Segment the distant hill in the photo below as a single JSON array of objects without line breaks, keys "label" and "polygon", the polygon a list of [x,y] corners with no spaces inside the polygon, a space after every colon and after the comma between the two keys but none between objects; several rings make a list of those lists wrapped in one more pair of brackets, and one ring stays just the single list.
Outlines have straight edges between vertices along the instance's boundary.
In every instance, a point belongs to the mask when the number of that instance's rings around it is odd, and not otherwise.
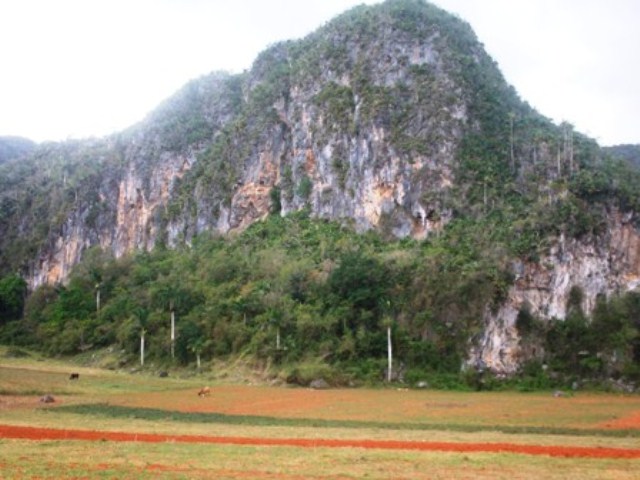
[{"label": "distant hill", "polygon": [[640,144],[623,144],[619,145],[613,146],[603,148],[604,151],[609,153],[613,156],[627,161],[636,167],[640,168]]},{"label": "distant hill", "polygon": [[27,154],[33,151],[36,147],[36,143],[28,139],[14,136],[4,136],[0,138],[0,163],[3,163],[7,161]]}]

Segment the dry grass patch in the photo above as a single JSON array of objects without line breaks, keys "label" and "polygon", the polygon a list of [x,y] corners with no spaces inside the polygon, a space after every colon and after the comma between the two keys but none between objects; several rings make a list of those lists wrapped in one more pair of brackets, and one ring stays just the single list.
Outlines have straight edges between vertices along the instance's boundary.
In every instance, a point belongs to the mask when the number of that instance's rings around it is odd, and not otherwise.
[{"label": "dry grass patch", "polygon": [[570,478],[593,479],[634,479],[640,477],[640,462],[621,460],[564,459],[497,454],[468,454],[366,450],[356,448],[336,449],[319,448],[301,451],[295,448],[283,447],[251,447],[220,445],[151,444],[103,442],[33,442],[17,440],[3,440],[0,444],[0,461],[4,478],[165,478],[210,478],[345,479],[349,478],[440,479],[460,478],[477,479],[565,479]]},{"label": "dry grass patch", "polygon": [[315,390],[299,388],[276,388],[260,386],[222,385],[213,388],[211,396],[199,399],[195,391],[168,391],[139,394],[115,395],[109,398],[109,404],[129,407],[154,408],[173,411],[201,413],[212,412],[230,415],[249,415],[282,418],[298,418],[332,420],[368,421],[436,425],[447,424],[451,425],[556,427],[561,428],[599,428],[602,423],[626,417],[640,411],[640,396],[580,393],[570,397],[556,398],[549,393],[489,392],[449,392],[384,389],[353,389]]},{"label": "dry grass patch", "polygon": [[[310,389],[211,384],[204,376],[188,379],[164,378],[78,367],[62,362],[43,362],[33,358],[3,360],[0,370],[0,386],[7,395],[0,396],[0,424],[139,433],[265,438],[284,438],[354,440],[384,440],[477,443],[515,443],[520,445],[608,447],[640,449],[640,437],[618,438],[599,435],[597,429],[611,428],[612,422],[636,418],[640,411],[640,397],[632,396],[580,393],[568,398],[553,398],[550,393],[468,393],[379,389],[314,391]],[[468,453],[368,450],[360,448],[299,448],[279,446],[256,446],[94,441],[37,441],[0,439],[0,478],[256,478],[291,479],[396,478],[462,478],[521,479],[546,478],[623,479],[640,478],[640,460],[572,459],[501,453]],[[114,417],[39,407],[38,394],[58,393],[56,405],[102,404],[130,408],[166,410],[166,418]],[[494,426],[581,429],[593,429],[594,435],[568,435],[499,433]],[[172,411],[184,414],[214,413],[246,417],[246,424],[194,422],[168,418]],[[276,421],[270,426],[251,424],[251,415],[277,419],[353,422],[350,427],[328,426],[318,428],[301,424],[283,425]],[[197,392],[204,384],[212,386],[212,396],[199,399]],[[403,428],[377,428],[365,422],[396,424]],[[79,371],[81,380],[72,382],[67,377],[71,371]],[[455,431],[464,426],[479,427],[481,431]]]}]

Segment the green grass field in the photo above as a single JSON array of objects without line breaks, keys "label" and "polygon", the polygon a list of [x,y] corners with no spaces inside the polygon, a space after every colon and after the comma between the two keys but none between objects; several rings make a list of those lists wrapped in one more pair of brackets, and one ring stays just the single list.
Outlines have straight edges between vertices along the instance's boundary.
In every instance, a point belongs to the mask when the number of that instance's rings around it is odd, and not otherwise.
[{"label": "green grass field", "polygon": [[[520,445],[575,446],[640,450],[640,396],[582,393],[566,398],[554,398],[551,393],[406,391],[400,389],[314,390],[219,382],[206,374],[178,379],[173,371],[167,379],[150,373],[129,373],[81,367],[76,364],[35,358],[6,358],[0,348],[0,424],[47,428],[227,437],[306,439],[387,440],[473,444],[511,443]],[[408,478],[464,478],[521,479],[546,478],[623,479],[640,478],[640,460],[555,457],[507,453],[391,450],[350,447],[339,448],[185,443],[160,443],[0,438],[0,479],[37,478],[270,478],[277,479]],[[202,385],[212,386],[212,396],[201,398],[195,394]],[[51,406],[39,403],[40,395],[53,394],[57,401]],[[68,377],[71,371],[80,373],[80,379],[72,382]]]}]

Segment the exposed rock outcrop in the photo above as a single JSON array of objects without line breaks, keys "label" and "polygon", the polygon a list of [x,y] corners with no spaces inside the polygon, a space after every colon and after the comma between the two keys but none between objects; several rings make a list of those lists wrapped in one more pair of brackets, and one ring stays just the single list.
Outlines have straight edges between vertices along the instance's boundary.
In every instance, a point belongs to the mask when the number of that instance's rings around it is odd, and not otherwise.
[{"label": "exposed rock outcrop", "polygon": [[[227,232],[244,228],[268,214],[273,200],[272,189],[279,188],[282,215],[307,207],[315,217],[349,222],[359,231],[377,228],[392,236],[422,239],[443,227],[453,214],[441,199],[455,183],[456,150],[468,126],[469,98],[454,59],[458,49],[444,35],[437,16],[432,19],[426,14],[417,31],[404,31],[392,8],[375,9],[376,22],[347,29],[343,23],[354,19],[346,14],[301,42],[276,45],[259,56],[250,72],[242,76],[212,75],[193,82],[139,126],[105,141],[104,148],[119,160],[105,167],[98,194],[101,206],[95,228],[86,228],[90,206],[81,202],[74,206],[60,230],[51,233],[28,280],[31,286],[64,281],[85,250],[96,245],[118,256],[139,249],[149,250],[160,241],[173,245],[188,242],[201,231]],[[476,41],[470,53],[477,64],[491,61]],[[180,181],[199,162],[187,188]],[[187,141],[196,131],[196,141]]]},{"label": "exposed rock outcrop", "polygon": [[481,337],[470,351],[469,364],[501,374],[514,374],[524,358],[533,352],[525,352],[516,325],[517,316],[524,309],[541,320],[550,321],[565,319],[572,289],[578,287],[582,293],[582,309],[587,315],[592,312],[599,296],[607,297],[636,289],[640,284],[640,235],[633,225],[631,215],[614,214],[610,217],[607,232],[603,236],[586,238],[581,240],[560,238],[539,262],[518,263],[514,266],[515,284],[509,289],[507,301],[495,312],[487,310],[484,319],[484,328]]},{"label": "exposed rock outcrop", "polygon": [[[116,257],[162,245],[173,247],[190,244],[197,235],[207,232],[223,234],[243,229],[273,213],[286,215],[306,208],[312,217],[342,222],[361,232],[375,228],[388,238],[425,239],[440,232],[454,218],[479,224],[492,215],[528,226],[543,217],[526,216],[530,200],[540,210],[566,199],[578,173],[601,162],[598,144],[575,133],[567,123],[557,127],[518,98],[466,23],[421,0],[388,0],[380,5],[355,7],[302,40],[276,44],[260,54],[249,71],[239,75],[216,73],[192,81],[138,125],[105,139],[40,146],[7,181],[0,175],[0,271],[23,271],[30,287],[67,281],[71,271],[89,249],[95,246]],[[467,364],[502,374],[514,374],[523,360],[537,355],[532,348],[524,348],[515,322],[523,309],[544,321],[563,320],[567,314],[567,302],[573,287],[582,289],[582,310],[591,313],[598,298],[634,289],[640,285],[640,236],[633,224],[633,214],[611,214],[604,234],[570,238],[562,236],[536,261],[517,261],[505,233],[496,252],[489,245],[483,253],[495,254],[500,270],[512,259],[514,281],[503,303],[486,307],[482,331],[471,340]],[[607,196],[616,188],[602,187],[595,177],[586,179],[588,194]],[[479,301],[467,320],[474,328],[489,293]],[[546,226],[535,231],[546,237],[564,230]],[[458,316],[465,306],[451,310],[451,317]],[[462,261],[475,262],[471,256],[460,255]]]}]

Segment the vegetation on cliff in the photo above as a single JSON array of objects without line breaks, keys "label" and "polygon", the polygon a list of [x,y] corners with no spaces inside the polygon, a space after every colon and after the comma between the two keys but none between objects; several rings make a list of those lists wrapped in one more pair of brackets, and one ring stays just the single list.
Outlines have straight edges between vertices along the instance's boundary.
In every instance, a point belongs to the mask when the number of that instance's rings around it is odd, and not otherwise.
[{"label": "vegetation on cliff", "polygon": [[36,145],[33,141],[25,138],[19,137],[3,136],[5,137],[0,137],[0,164],[10,160],[22,157],[30,153],[35,149]]},{"label": "vegetation on cliff", "polygon": [[620,145],[605,147],[602,149],[612,156],[620,159],[625,160],[635,167],[640,167],[640,144],[624,144]]},{"label": "vegetation on cliff", "polygon": [[[148,356],[158,361],[188,363],[195,359],[251,353],[256,359],[292,369],[291,378],[304,382],[308,375],[290,365],[310,363],[331,373],[336,381],[381,378],[386,349],[386,326],[392,326],[394,351],[408,381],[458,376],[485,316],[501,307],[514,280],[512,262],[536,262],[558,238],[593,239],[605,235],[611,214],[640,212],[640,172],[567,124],[555,125],[518,98],[466,23],[421,0],[389,0],[377,6],[353,8],[301,41],[277,43],[258,56],[251,70],[240,75],[213,74],[189,83],[141,124],[108,139],[42,145],[28,157],[0,164],[0,306],[2,312],[1,341],[38,346],[54,355],[116,344],[131,356],[138,352],[140,332],[146,332]],[[573,303],[565,323],[544,323],[522,310],[517,327],[522,339],[535,338],[545,352],[521,370],[538,387],[579,377],[640,379],[637,293],[619,297],[601,300],[590,318]],[[21,317],[25,291],[16,272],[28,277],[75,228],[87,249],[65,285],[44,285],[30,294]],[[381,205],[376,231],[356,235],[356,219],[345,216],[363,184],[376,176],[376,194],[386,188],[402,192]],[[94,247],[114,240],[115,223],[123,208],[130,213],[139,207],[148,223],[140,226],[141,250],[114,260],[112,252]],[[184,166],[166,186],[162,202],[147,208],[153,176],[169,157]],[[241,226],[267,214],[255,204],[269,204],[270,218],[228,238],[213,233],[225,210]],[[411,240],[411,228],[434,224],[424,241]],[[246,185],[248,201],[240,207],[233,200]],[[177,317],[178,334],[172,346],[170,316]],[[134,176],[141,181],[131,183],[132,198],[125,196],[125,182]],[[472,372],[468,378],[475,383],[482,372]]]},{"label": "vegetation on cliff", "polygon": [[[93,348],[115,345],[126,353],[129,362],[138,362],[141,332],[145,332],[147,360],[164,365],[195,364],[198,355],[203,360],[249,354],[257,363],[271,364],[277,372],[287,372],[289,380],[304,384],[320,375],[333,382],[381,381],[386,363],[386,325],[391,325],[397,370],[393,373],[408,382],[429,381],[433,386],[450,387],[465,382],[477,388],[491,387],[474,370],[461,374],[469,339],[479,333],[485,308],[500,305],[511,281],[509,270],[497,268],[496,259],[475,242],[468,225],[448,229],[440,238],[428,242],[386,241],[374,232],[361,236],[335,223],[313,220],[304,212],[283,218],[274,215],[234,237],[198,237],[192,248],[154,250],[115,260],[94,249],[75,270],[67,286],[42,286],[27,299],[24,317],[2,326],[1,342],[40,348],[52,355],[71,354]],[[541,362],[523,366],[522,383],[533,388],[565,384],[579,378],[604,379],[612,375],[630,380],[640,379],[637,363],[640,356],[640,295],[631,293],[619,299],[601,300],[590,322],[581,310],[574,295],[570,317],[564,322],[544,324],[522,312],[517,323],[524,341],[543,338],[549,370],[543,371]],[[176,320],[175,358],[171,359],[171,312]],[[0,292],[6,299],[16,295],[4,288]]]}]

